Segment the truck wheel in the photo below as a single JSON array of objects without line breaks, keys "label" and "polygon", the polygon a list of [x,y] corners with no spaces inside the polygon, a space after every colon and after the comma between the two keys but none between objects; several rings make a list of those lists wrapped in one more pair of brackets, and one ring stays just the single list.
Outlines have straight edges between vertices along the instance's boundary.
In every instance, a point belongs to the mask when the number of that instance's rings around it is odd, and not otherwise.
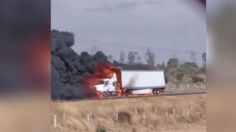
[{"label": "truck wheel", "polygon": [[109,92],[109,96],[112,96],[113,95],[112,92]]},{"label": "truck wheel", "polygon": [[153,94],[156,95],[157,93],[157,89],[153,89]]},{"label": "truck wheel", "polygon": [[158,89],[153,89],[153,94],[155,95],[159,95],[160,94],[160,90]]},{"label": "truck wheel", "polygon": [[156,94],[159,95],[160,95],[160,90],[157,90]]}]

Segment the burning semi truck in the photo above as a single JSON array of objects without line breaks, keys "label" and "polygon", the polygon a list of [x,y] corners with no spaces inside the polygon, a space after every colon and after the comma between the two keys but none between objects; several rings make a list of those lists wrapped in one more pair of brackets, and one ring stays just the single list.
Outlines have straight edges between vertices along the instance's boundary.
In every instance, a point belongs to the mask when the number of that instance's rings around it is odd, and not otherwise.
[{"label": "burning semi truck", "polygon": [[[134,95],[157,95],[164,91],[165,87],[164,71],[149,71],[121,70],[121,82],[118,82],[117,76],[116,73],[113,73],[112,77],[103,79],[102,80],[100,84],[95,85],[96,91],[103,95],[104,96],[113,96],[120,95],[119,91],[120,93],[121,91],[121,95],[127,95],[125,96]],[[118,84],[120,83],[121,85],[121,90],[117,90],[118,88]]]},{"label": "burning semi truck", "polygon": [[140,70],[123,70],[119,68],[112,66],[106,65],[102,65],[104,66],[100,66],[99,70],[92,76],[88,79],[87,78],[87,83],[91,89],[95,92],[98,97],[102,97],[121,96],[131,96],[146,95],[144,96],[153,95],[158,95],[165,90],[166,85],[165,84],[165,80],[164,73],[163,71],[153,70],[146,70],[148,71]]}]

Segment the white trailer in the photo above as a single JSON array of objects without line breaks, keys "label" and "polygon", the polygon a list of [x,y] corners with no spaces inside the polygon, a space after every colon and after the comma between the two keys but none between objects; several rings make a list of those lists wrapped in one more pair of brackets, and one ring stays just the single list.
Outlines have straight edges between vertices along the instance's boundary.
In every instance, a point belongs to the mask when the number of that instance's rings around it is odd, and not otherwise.
[{"label": "white trailer", "polygon": [[97,92],[104,94],[102,95],[107,95],[111,96],[113,95],[117,95],[118,90],[117,89],[117,84],[120,83],[122,88],[122,95],[139,95],[154,94],[158,94],[164,90],[166,85],[165,86],[165,81],[164,72],[162,71],[147,71],[129,70],[122,70],[120,71],[121,77],[121,82],[118,82],[117,76],[116,73],[113,73],[113,76],[110,78],[106,78],[102,79],[101,83],[94,86],[96,87]]},{"label": "white trailer", "polygon": [[140,71],[122,70],[121,72],[122,88],[127,90],[124,90],[130,94],[134,95],[141,94],[158,94],[164,90],[166,86],[165,83],[164,71]]}]

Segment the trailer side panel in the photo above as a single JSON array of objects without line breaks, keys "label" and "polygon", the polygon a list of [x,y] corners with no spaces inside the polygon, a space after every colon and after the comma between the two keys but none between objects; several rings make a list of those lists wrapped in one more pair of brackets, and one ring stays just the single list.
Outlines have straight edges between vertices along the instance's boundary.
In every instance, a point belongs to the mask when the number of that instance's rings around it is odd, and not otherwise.
[{"label": "trailer side panel", "polygon": [[165,83],[164,72],[162,71],[135,71],[123,70],[121,71],[122,81],[122,88],[133,89],[150,88],[163,88],[165,87]]}]

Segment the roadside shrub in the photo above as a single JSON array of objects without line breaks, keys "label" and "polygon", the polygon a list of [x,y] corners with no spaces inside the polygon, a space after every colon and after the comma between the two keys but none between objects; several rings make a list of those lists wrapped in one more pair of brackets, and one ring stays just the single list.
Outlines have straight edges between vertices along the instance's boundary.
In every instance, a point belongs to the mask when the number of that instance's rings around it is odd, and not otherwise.
[{"label": "roadside shrub", "polygon": [[195,75],[197,76],[192,76],[192,79],[193,83],[205,82],[204,81],[204,80],[201,76]]},{"label": "roadside shrub", "polygon": [[123,123],[129,123],[130,125],[131,121],[131,115],[127,112],[126,112],[120,111],[122,112],[118,112],[118,122]]},{"label": "roadside shrub", "polygon": [[106,129],[104,128],[97,128],[97,131],[95,132],[106,132]]}]

